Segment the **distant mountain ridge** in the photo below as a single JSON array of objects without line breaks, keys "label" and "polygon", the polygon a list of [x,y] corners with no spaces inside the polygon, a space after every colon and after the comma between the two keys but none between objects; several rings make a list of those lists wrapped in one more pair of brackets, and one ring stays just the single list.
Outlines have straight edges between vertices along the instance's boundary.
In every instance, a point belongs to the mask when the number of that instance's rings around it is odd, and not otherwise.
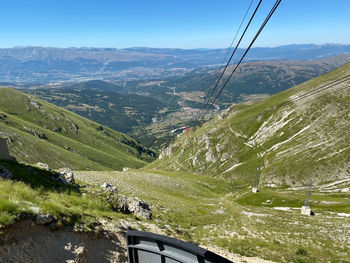
[{"label": "distant mountain ridge", "polygon": [[[121,79],[125,78],[142,79],[180,75],[197,68],[216,65],[221,63],[228,49],[187,49],[165,48],[129,48],[125,49],[107,48],[64,48],[42,47],[18,47],[14,48],[0,48],[0,82],[35,81],[78,80],[83,78]],[[291,45],[269,48],[262,47],[252,48],[245,61],[272,60],[307,60],[325,58],[341,54],[350,54],[350,45],[339,45],[335,44],[317,45],[310,44],[308,45]],[[238,49],[237,56],[242,53],[245,49]]]}]

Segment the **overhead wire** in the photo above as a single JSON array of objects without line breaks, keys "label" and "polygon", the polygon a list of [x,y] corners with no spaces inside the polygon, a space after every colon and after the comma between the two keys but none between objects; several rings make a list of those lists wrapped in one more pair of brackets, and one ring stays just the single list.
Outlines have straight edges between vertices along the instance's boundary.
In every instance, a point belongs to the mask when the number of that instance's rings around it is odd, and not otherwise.
[{"label": "overhead wire", "polygon": [[256,34],[246,50],[234,69],[222,87],[219,91],[215,98],[211,104],[211,105],[209,108],[213,105],[214,105],[217,99],[221,94],[224,89],[228,83],[239,66],[252,46],[255,42],[258,37],[273,14],[274,13],[281,2],[283,0],[277,0],[266,18]]},{"label": "overhead wire", "polygon": [[221,65],[225,63],[223,62],[225,62],[230,50],[231,50],[232,47],[235,41],[242,26],[251,7],[254,1],[255,0],[251,0],[251,1],[249,5],[241,22],[230,45],[229,48],[228,48],[224,58],[220,64]]},{"label": "overhead wire", "polygon": [[[262,24],[248,47],[244,53],[234,69],[222,87],[219,91],[215,98],[210,105],[208,109],[214,105],[217,99],[221,94],[223,90],[229,82],[233,75],[234,74],[241,63],[252,46],[255,42],[258,37],[265,26],[274,13],[281,2],[283,0],[277,0]],[[202,114],[205,112],[205,108],[203,108],[203,109],[200,113],[198,118],[197,121],[201,119]]]},{"label": "overhead wire", "polygon": [[[222,72],[213,89],[211,93],[206,101],[205,105],[200,112],[198,116],[197,120],[199,120],[203,112],[205,111],[208,104],[215,91],[219,84],[232,59],[242,40],[252,21],[261,4],[262,0],[260,0],[253,13],[248,23],[245,28],[245,29],[240,38],[237,44],[225,66]],[[248,9],[246,13],[248,13],[249,9]],[[243,19],[242,23],[242,25],[244,21]],[[237,34],[239,32],[238,30]]]},{"label": "overhead wire", "polygon": [[[230,45],[227,49],[226,53],[223,60],[222,61],[219,65],[218,69],[217,70],[219,71],[224,69],[220,69],[220,68],[224,63],[225,62],[228,55],[238,35],[245,20],[252,5],[254,1],[255,0],[251,0],[251,1],[240,24],[235,34],[233,39],[232,40]],[[211,94],[208,98],[206,102],[204,108],[203,106],[202,111],[206,106],[208,103],[210,98],[214,92],[215,91],[215,87],[213,86],[210,90],[210,88],[208,89],[206,93],[209,93],[211,89],[212,91]]]}]

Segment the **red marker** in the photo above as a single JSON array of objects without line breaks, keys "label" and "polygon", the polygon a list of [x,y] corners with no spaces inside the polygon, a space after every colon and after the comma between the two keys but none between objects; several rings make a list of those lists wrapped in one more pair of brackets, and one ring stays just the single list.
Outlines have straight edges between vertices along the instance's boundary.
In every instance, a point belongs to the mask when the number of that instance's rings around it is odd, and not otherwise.
[{"label": "red marker", "polygon": [[188,136],[189,136],[190,127],[189,129],[189,127],[185,127],[187,137]]}]

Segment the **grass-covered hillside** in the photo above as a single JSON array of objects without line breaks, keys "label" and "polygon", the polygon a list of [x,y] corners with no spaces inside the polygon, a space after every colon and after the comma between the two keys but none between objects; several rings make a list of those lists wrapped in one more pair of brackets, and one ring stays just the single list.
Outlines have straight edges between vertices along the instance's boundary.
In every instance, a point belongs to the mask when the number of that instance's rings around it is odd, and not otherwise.
[{"label": "grass-covered hillside", "polygon": [[350,153],[350,129],[350,78],[346,78],[350,73],[350,63],[331,72],[258,102],[233,105],[229,110],[225,111],[218,117],[198,128],[192,129],[189,136],[182,135],[160,155],[160,159],[149,165],[153,168],[181,170],[234,179],[241,183],[252,185],[256,167],[260,176],[260,182],[264,184],[289,185],[305,185],[311,177],[315,184],[323,183],[349,177],[350,171],[349,159]]},{"label": "grass-covered hillside", "polygon": [[130,137],[73,113],[43,101],[31,95],[27,95],[10,88],[0,88],[0,136],[8,139],[8,144],[10,152],[18,161],[31,164],[39,162],[43,162],[49,164],[52,168],[69,167],[74,169],[87,170],[120,170],[124,167],[141,167],[154,158],[154,153],[150,150],[143,147]]}]

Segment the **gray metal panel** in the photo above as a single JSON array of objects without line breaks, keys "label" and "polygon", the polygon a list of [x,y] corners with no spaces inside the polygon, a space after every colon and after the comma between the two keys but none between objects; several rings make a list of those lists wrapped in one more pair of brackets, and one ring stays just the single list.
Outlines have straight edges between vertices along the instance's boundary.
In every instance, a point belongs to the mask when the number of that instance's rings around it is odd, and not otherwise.
[{"label": "gray metal panel", "polygon": [[127,231],[127,238],[129,263],[206,263],[232,263],[232,262],[216,254],[190,243],[172,238],[151,233],[135,231]]},{"label": "gray metal panel", "polygon": [[148,252],[150,251],[137,250],[138,258],[139,259],[139,263],[162,263],[161,260],[161,256],[158,254]]}]

